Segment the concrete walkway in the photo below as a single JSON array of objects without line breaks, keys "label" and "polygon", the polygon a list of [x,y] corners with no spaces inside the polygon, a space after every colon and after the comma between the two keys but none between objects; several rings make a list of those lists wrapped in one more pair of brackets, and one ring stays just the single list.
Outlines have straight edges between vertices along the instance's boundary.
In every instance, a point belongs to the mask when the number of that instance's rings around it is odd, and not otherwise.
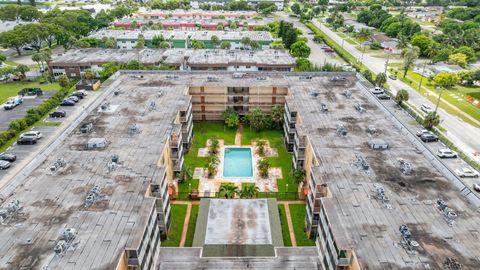
[{"label": "concrete walkway", "polygon": [[189,222],[191,213],[192,204],[187,204],[187,209],[184,221],[181,238],[180,245],[178,246],[183,247],[184,247],[186,240],[188,229]]},{"label": "concrete walkway", "polygon": [[306,202],[302,201],[279,201],[278,203],[284,205],[285,211],[288,227],[290,237],[291,241],[292,247],[296,247],[297,245],[294,229],[290,211],[289,206],[289,204],[303,204]]},{"label": "concrete walkway", "polygon": [[236,132],[235,139],[235,145],[240,146],[241,146],[243,129],[243,125],[241,124],[240,124]]}]

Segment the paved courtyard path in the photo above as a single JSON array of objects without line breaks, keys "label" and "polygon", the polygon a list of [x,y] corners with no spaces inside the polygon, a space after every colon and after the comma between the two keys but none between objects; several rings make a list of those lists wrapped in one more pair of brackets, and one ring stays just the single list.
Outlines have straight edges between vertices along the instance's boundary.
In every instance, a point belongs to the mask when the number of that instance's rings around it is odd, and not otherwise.
[{"label": "paved courtyard path", "polygon": [[235,145],[240,146],[241,146],[242,138],[243,129],[243,125],[241,124],[240,124],[236,132],[235,139]]}]

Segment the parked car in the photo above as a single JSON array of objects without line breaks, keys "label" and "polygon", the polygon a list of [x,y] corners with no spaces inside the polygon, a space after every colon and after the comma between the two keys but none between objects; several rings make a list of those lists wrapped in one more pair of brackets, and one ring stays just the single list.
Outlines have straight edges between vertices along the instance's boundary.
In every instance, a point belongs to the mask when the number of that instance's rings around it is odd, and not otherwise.
[{"label": "parked car", "polygon": [[328,53],[332,53],[335,51],[331,48],[326,48],[325,47],[324,52]]},{"label": "parked car", "polygon": [[455,170],[455,172],[459,177],[464,178],[477,178],[479,176],[477,172],[472,169],[468,168],[463,167],[465,168],[460,168]]},{"label": "parked car", "polygon": [[421,110],[427,114],[428,114],[434,111],[430,106],[426,104],[422,104],[421,106]]},{"label": "parked car", "polygon": [[66,116],[66,112],[64,111],[55,111],[51,113],[50,112],[49,117],[54,118],[62,118]]},{"label": "parked car", "polygon": [[32,137],[22,137],[24,138],[20,138],[17,140],[17,144],[20,145],[32,145],[37,143],[37,139],[36,139]]},{"label": "parked car", "polygon": [[394,75],[392,74],[391,73],[388,77],[393,80],[396,80],[398,78]]},{"label": "parked car", "polygon": [[23,103],[23,98],[19,96],[14,97],[10,98],[9,99],[3,106],[5,110],[10,110],[18,106]]},{"label": "parked car", "polygon": [[8,161],[2,160],[0,160],[0,170],[4,170],[9,168],[11,165],[12,164]]},{"label": "parked car", "polygon": [[424,134],[431,134],[432,132],[426,129],[420,129],[422,130],[418,130],[416,133],[417,136],[420,137]]},{"label": "parked car", "polygon": [[27,132],[22,134],[20,137],[21,138],[29,137],[34,138],[38,140],[42,138],[42,134],[38,131],[29,131]]},{"label": "parked car", "polygon": [[439,149],[437,152],[437,156],[441,158],[457,158],[458,156],[458,154],[456,152],[449,149]]},{"label": "parked car", "polygon": [[376,86],[378,87],[374,87],[376,88],[371,89],[371,92],[376,95],[383,94],[384,94],[384,90],[380,87]]},{"label": "parked car", "polygon": [[75,103],[79,102],[79,98],[75,96],[72,95],[68,97],[67,100],[71,100],[75,102]]},{"label": "parked car", "polygon": [[429,134],[424,134],[420,136],[420,139],[424,142],[435,142],[439,141],[438,135],[437,137],[436,135],[432,133],[427,133]]},{"label": "parked car", "polygon": [[85,95],[81,92],[75,92],[71,94],[70,97],[76,97],[80,99],[83,99]]},{"label": "parked car", "polygon": [[25,46],[24,45],[23,50],[28,51],[30,51],[34,49],[33,47],[29,46]]},{"label": "parked car", "polygon": [[474,183],[472,187],[475,191],[480,192],[480,184],[478,183]]},{"label": "parked car", "polygon": [[381,100],[387,100],[391,99],[389,95],[382,93],[384,94],[380,94],[376,95],[377,98]]},{"label": "parked car", "polygon": [[3,153],[1,154],[0,155],[0,160],[8,161],[10,162],[14,162],[16,159],[16,155],[13,154]]},{"label": "parked car", "polygon": [[59,105],[62,106],[74,106],[75,104],[75,102],[71,100],[65,99],[67,100],[65,100]]}]

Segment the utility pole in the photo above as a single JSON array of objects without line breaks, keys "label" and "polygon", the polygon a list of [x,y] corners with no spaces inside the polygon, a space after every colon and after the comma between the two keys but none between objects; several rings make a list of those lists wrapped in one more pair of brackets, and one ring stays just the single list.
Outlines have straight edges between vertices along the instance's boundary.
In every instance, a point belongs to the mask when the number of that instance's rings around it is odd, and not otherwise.
[{"label": "utility pole", "polygon": [[439,93],[435,109],[434,113],[435,112],[436,114],[439,106],[439,103],[441,99],[441,96],[443,92],[443,87],[439,87],[436,89],[438,89],[440,93]]},{"label": "utility pole", "polygon": [[388,48],[387,61],[386,59],[385,66],[385,71],[384,69],[385,76],[387,76],[387,72],[389,60],[392,49]]}]

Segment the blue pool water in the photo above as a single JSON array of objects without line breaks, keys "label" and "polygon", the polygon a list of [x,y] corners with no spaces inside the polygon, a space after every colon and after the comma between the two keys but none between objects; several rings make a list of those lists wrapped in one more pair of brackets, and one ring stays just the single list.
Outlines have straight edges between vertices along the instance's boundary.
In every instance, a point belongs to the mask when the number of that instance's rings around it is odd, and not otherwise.
[{"label": "blue pool water", "polygon": [[253,177],[252,164],[252,156],[250,148],[225,148],[224,157],[224,162],[223,177]]}]

